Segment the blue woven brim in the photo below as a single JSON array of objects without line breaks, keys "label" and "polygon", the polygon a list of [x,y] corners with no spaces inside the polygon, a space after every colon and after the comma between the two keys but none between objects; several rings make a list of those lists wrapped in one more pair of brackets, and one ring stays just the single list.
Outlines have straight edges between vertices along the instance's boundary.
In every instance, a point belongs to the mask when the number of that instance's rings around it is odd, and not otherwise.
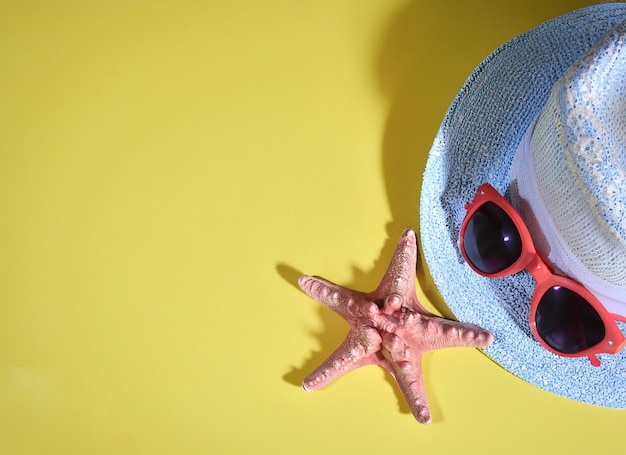
[{"label": "blue woven brim", "polygon": [[458,320],[476,324],[489,330],[495,335],[495,342],[484,351],[493,360],[519,377],[543,389],[582,402],[611,408],[626,408],[626,349],[617,355],[600,355],[601,367],[593,367],[587,358],[565,358],[552,354],[540,345],[532,335],[529,323],[529,308],[535,280],[526,272],[499,279],[484,278],[472,271],[462,258],[458,245],[460,227],[465,213],[464,204],[472,200],[478,185],[487,182],[506,195],[510,185],[513,157],[521,138],[545,103],[553,85],[571,64],[597,41],[612,27],[626,18],[626,4],[603,4],[576,11],[549,21],[505,44],[489,56],[470,76],[450,107],[431,149],[424,175],[420,202],[421,240],[427,265],[443,299]]}]

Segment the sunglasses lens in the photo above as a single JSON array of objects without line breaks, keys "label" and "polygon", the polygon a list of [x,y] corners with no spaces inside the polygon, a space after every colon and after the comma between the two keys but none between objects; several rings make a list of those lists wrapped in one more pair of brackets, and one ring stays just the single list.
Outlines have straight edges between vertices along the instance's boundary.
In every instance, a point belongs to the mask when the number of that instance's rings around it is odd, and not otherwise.
[{"label": "sunglasses lens", "polygon": [[535,317],[537,331],[546,343],[557,351],[570,354],[580,352],[601,342],[605,335],[605,326],[600,316],[590,303],[572,290],[558,286],[554,286],[547,291],[539,301]]},{"label": "sunglasses lens", "polygon": [[475,268],[486,274],[492,274],[500,272],[510,266],[520,257],[522,250],[522,244],[521,237],[514,223],[504,210],[492,202],[486,202],[478,208],[467,223],[463,244],[464,249],[468,259]]}]

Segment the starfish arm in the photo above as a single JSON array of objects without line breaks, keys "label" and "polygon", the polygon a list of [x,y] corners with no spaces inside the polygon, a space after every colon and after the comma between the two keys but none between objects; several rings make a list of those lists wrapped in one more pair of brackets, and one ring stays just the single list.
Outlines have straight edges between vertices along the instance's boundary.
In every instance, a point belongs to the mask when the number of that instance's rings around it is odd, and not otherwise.
[{"label": "starfish arm", "polygon": [[308,376],[304,379],[302,384],[304,389],[308,391],[315,391],[329,384],[340,377],[360,367],[367,365],[378,365],[388,368],[387,364],[380,352],[380,348],[382,341],[380,336],[376,330],[370,327],[365,327],[351,330],[345,340],[335,352],[323,363]]},{"label": "starfish arm", "polygon": [[401,338],[394,334],[388,333],[383,337],[383,354],[393,370],[392,373],[400,389],[406,400],[413,415],[418,422],[424,424],[430,423],[431,419],[431,414],[423,379],[421,360],[423,353],[412,349],[403,342]]},{"label": "starfish arm", "polygon": [[434,315],[428,315],[417,313],[404,313],[401,317],[400,326],[396,332],[409,346],[418,346],[425,351],[451,347],[472,347],[481,348],[489,346],[493,340],[493,335],[486,330],[472,324],[463,323],[438,317]]},{"label": "starfish arm", "polygon": [[309,296],[332,310],[350,322],[356,317],[356,309],[355,304],[367,301],[365,293],[344,288],[321,278],[306,275],[302,275],[298,281],[300,288]]},{"label": "starfish arm", "polygon": [[417,246],[416,235],[413,230],[407,229],[402,233],[393,256],[384,276],[379,286],[372,294],[373,295],[386,297],[391,295],[406,296],[411,296],[415,294],[416,264],[418,252]]}]

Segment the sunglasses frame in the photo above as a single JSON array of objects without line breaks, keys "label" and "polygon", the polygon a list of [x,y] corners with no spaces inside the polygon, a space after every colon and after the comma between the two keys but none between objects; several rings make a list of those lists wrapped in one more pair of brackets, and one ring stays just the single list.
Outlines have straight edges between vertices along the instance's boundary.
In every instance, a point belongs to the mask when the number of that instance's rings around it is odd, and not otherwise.
[{"label": "sunglasses frame", "polygon": [[[626,345],[626,338],[617,325],[615,320],[626,321],[625,317],[610,313],[606,309],[592,293],[579,283],[570,278],[554,273],[537,251],[529,231],[521,217],[509,202],[493,187],[487,182],[479,187],[472,202],[465,205],[467,212],[461,227],[460,236],[460,250],[467,263],[474,271],[483,276],[493,278],[508,276],[526,270],[531,273],[536,283],[531,302],[530,313],[530,325],[534,336],[547,350],[563,357],[588,357],[592,365],[600,366],[601,362],[595,355],[603,353],[616,354]],[[600,342],[582,351],[574,353],[565,353],[552,348],[538,333],[535,317],[540,300],[547,291],[556,286],[564,287],[574,292],[586,300],[594,309],[603,321],[605,329],[605,336]],[[495,204],[505,212],[513,222],[520,235],[522,244],[522,251],[518,259],[505,269],[492,274],[485,273],[475,267],[469,259],[464,248],[464,243],[466,228],[471,218],[481,206],[489,201]]]}]

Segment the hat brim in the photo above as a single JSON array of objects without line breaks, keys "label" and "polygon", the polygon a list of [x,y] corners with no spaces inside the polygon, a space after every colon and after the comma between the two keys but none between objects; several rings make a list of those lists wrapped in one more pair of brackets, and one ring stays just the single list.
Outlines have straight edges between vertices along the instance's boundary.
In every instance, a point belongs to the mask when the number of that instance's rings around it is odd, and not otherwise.
[{"label": "hat brim", "polygon": [[[425,258],[432,277],[441,295],[456,318],[464,322],[476,324],[492,332],[496,339],[485,351],[490,358],[520,378],[550,392],[581,402],[612,408],[626,408],[626,349],[616,355],[600,355],[601,367],[593,367],[587,358],[565,358],[554,354],[542,347],[532,334],[529,323],[530,302],[535,284],[530,274],[524,272],[508,277],[495,279],[485,278],[476,273],[465,263],[459,249],[459,233],[465,212],[464,205],[473,199],[476,190],[482,183],[490,183],[504,195],[509,190],[513,158],[519,142],[547,100],[551,87],[570,65],[614,26],[626,18],[626,4],[603,4],[575,11],[547,22],[506,43],[484,60],[471,75],[453,102],[439,130],[429,155],[423,179],[420,206],[420,233]],[[623,332],[626,325],[620,325]]]}]

